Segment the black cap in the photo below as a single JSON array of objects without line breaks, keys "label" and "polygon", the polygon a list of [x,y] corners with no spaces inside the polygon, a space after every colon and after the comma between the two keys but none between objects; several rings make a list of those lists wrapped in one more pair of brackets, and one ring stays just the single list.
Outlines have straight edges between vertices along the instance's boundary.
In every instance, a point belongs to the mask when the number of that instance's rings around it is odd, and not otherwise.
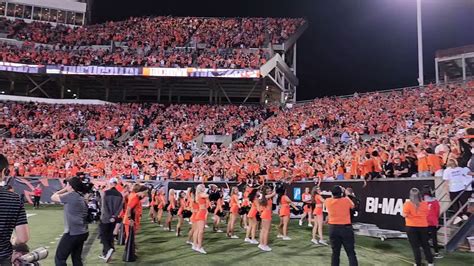
[{"label": "black cap", "polygon": [[335,197],[341,197],[343,193],[342,187],[337,185],[335,186],[331,189],[332,196],[333,195]]}]

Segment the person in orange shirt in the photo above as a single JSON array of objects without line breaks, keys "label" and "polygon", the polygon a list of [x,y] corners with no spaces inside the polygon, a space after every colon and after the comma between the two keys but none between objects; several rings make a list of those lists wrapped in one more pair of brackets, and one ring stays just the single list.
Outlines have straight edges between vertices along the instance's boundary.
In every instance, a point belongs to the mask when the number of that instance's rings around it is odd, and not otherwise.
[{"label": "person in orange shirt", "polygon": [[[314,217],[313,219],[314,223],[312,233],[312,238],[311,242],[317,245],[321,244],[322,245],[328,245],[326,241],[323,240],[323,217],[324,219],[323,210],[323,205],[325,201],[325,200],[321,195],[321,191],[319,187],[313,187],[312,191],[311,192],[312,202],[314,202],[314,211],[313,213]],[[318,233],[319,235],[319,241],[315,238]]]},{"label": "person in orange shirt", "polygon": [[229,222],[227,228],[227,236],[230,238],[234,239],[238,239],[239,237],[234,234],[234,229],[235,223],[237,219],[239,216],[239,211],[240,207],[239,198],[238,193],[239,195],[239,191],[237,187],[232,187],[231,192]]},{"label": "person in orange shirt", "polygon": [[276,194],[275,189],[272,190],[269,186],[264,186],[262,189],[262,196],[259,202],[259,211],[261,214],[261,227],[259,239],[260,241],[258,248],[262,250],[267,252],[272,250],[268,245],[268,238],[270,233],[272,216],[272,210],[273,198]]},{"label": "person in orange shirt", "polygon": [[280,194],[277,201],[280,204],[279,217],[280,215],[279,233],[276,238],[280,238],[283,240],[291,240],[291,239],[288,235],[288,226],[290,218],[290,207],[296,208],[292,201],[291,200],[286,194],[286,190],[284,187],[280,192]]},{"label": "person in orange shirt", "polygon": [[429,169],[431,174],[438,177],[442,177],[443,173],[442,163],[443,165],[442,159],[439,155],[435,154],[433,150],[431,148],[427,148],[426,151],[428,155],[427,157],[428,165]]},{"label": "person in orange shirt", "polygon": [[420,192],[417,188],[412,188],[410,191],[409,201],[404,203],[402,214],[405,218],[406,230],[408,237],[408,239],[413,251],[416,265],[421,266],[422,264],[421,260],[422,260],[420,249],[423,249],[425,257],[428,262],[428,265],[433,265],[433,257],[429,243],[428,224],[428,216],[429,210],[428,203],[424,201]]},{"label": "person in orange shirt", "polygon": [[209,197],[205,190],[207,190],[203,184],[199,184],[196,188],[196,194],[194,200],[199,206],[197,213],[195,215],[193,224],[196,223],[193,233],[193,245],[192,249],[202,254],[207,254],[203,247],[202,248],[203,243],[205,226],[206,222],[207,212],[208,214],[207,208]]},{"label": "person in orange shirt", "polygon": [[155,198],[155,204],[157,204],[158,208],[157,214],[156,215],[156,219],[155,219],[158,225],[158,226],[162,227],[161,221],[163,214],[164,210],[163,210],[166,204],[166,202],[165,193],[163,189],[160,189],[158,193],[157,198]]},{"label": "person in orange shirt", "polygon": [[332,193],[332,198],[326,199],[325,203],[328,214],[329,236],[331,244],[332,252],[331,265],[340,265],[340,250],[343,245],[349,261],[349,266],[357,266],[358,264],[354,246],[355,244],[354,232],[351,223],[351,216],[350,212],[354,205],[352,201],[347,197],[344,196],[344,189],[340,186],[334,186],[331,191]]},{"label": "person in orange shirt", "polygon": [[307,217],[308,221],[308,227],[312,227],[313,226],[312,223],[312,199],[309,186],[307,187],[302,195],[303,207],[303,214],[299,221],[299,225],[302,226],[303,224],[304,219]]},{"label": "person in orange shirt", "polygon": [[188,208],[191,212],[191,215],[189,220],[191,225],[191,227],[188,233],[188,239],[186,242],[186,244],[194,245],[193,238],[195,230],[197,223],[195,219],[196,215],[199,210],[199,205],[195,200],[195,187],[190,187],[192,188],[188,189],[187,196],[188,201],[187,199]]},{"label": "person in orange shirt", "polygon": [[138,194],[141,188],[140,184],[135,184],[132,188],[132,189],[131,193],[127,196],[126,211],[123,220],[125,227],[126,238],[128,238],[129,232],[130,232],[130,228],[133,228],[134,232],[136,232],[138,227],[139,216],[138,210],[140,203],[139,195]]}]

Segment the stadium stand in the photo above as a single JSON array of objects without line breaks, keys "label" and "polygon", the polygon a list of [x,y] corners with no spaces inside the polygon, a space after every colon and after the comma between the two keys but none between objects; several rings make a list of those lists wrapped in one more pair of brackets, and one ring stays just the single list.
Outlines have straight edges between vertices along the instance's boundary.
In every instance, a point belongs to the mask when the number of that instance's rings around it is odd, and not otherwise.
[{"label": "stadium stand", "polygon": [[[462,151],[460,147],[466,128],[470,127],[473,86],[465,86],[429,86],[425,88],[361,95],[345,98],[324,98],[301,104],[296,104],[292,108],[224,105],[220,106],[202,105],[119,104],[103,106],[73,105],[68,106],[6,102],[1,104],[0,127],[3,131],[1,152],[12,158],[12,171],[21,176],[69,176],[80,170],[96,177],[105,176],[152,179],[163,178],[186,180],[244,180],[248,178],[266,178],[271,180],[332,179],[427,176],[437,174],[448,158],[460,159]],[[197,155],[195,137],[201,134],[233,135],[237,132],[246,132],[241,139],[234,135],[234,141],[230,147],[219,147],[215,144],[205,148],[203,154]],[[128,132],[134,133],[123,141],[117,141],[118,137]]]}]

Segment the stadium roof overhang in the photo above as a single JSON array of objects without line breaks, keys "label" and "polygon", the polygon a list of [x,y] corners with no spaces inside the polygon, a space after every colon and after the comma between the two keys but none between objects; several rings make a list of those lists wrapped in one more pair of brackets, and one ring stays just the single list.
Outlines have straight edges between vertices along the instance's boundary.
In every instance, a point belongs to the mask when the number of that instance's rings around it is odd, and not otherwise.
[{"label": "stadium roof overhang", "polygon": [[450,80],[466,80],[474,78],[474,45],[465,46],[437,51],[435,60],[436,82],[438,85],[442,79],[446,83]]}]

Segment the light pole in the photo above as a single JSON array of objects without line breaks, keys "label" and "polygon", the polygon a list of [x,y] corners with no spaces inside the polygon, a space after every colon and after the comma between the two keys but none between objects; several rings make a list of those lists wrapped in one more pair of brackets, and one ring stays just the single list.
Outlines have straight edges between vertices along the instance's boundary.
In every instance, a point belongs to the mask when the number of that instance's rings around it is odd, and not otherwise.
[{"label": "light pole", "polygon": [[419,86],[423,86],[424,85],[423,64],[423,54],[422,33],[422,23],[421,4],[421,0],[417,0],[417,29],[418,49],[418,71],[419,76],[418,78]]}]

